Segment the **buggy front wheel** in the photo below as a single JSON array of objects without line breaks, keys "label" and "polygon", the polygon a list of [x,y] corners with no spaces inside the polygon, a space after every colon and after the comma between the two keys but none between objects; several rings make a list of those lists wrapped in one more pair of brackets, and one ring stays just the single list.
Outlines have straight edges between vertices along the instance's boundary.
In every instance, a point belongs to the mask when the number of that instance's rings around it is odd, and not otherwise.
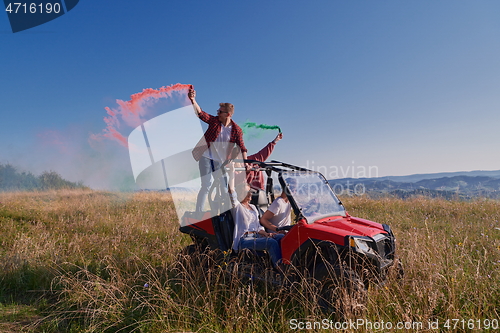
[{"label": "buggy front wheel", "polygon": [[328,313],[334,313],[340,318],[344,318],[353,316],[357,317],[363,314],[366,309],[367,297],[367,291],[363,282],[357,273],[353,270],[347,267],[337,266],[326,267],[325,265],[321,265],[316,270],[315,278],[319,280],[320,286],[319,294],[317,299],[318,305],[323,312]]}]

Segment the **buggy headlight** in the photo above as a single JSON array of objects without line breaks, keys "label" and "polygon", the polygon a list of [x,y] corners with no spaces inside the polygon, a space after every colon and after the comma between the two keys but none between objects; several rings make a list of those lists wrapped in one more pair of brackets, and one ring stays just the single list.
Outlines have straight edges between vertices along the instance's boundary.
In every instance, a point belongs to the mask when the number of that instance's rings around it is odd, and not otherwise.
[{"label": "buggy headlight", "polygon": [[349,242],[350,246],[355,248],[358,252],[375,254],[373,248],[369,245],[374,243],[372,241],[368,239],[367,239],[355,237],[350,237]]}]

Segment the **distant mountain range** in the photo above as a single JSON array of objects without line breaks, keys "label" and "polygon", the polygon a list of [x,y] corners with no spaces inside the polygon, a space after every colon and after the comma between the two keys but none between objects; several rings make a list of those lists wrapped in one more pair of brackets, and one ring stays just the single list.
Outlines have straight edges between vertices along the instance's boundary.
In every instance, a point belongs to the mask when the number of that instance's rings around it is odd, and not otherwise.
[{"label": "distant mountain range", "polygon": [[494,178],[500,178],[500,170],[492,171],[485,171],[478,170],[472,171],[466,172],[464,171],[460,172],[449,172],[426,174],[417,174],[405,176],[390,176],[375,178],[371,179],[388,180],[392,180],[398,182],[417,182],[421,180],[430,179],[435,179],[447,177],[464,176],[468,176],[472,177],[477,176],[484,176]]},{"label": "distant mountain range", "polygon": [[331,185],[337,194],[341,193],[350,195],[364,193],[373,197],[388,195],[405,198],[421,195],[432,197],[441,197],[449,199],[469,199],[477,197],[484,197],[496,199],[500,199],[500,170],[496,171],[480,171],[425,174],[418,174],[406,176],[393,176],[374,178],[348,178],[329,180]]},{"label": "distant mountain range", "polygon": [[[392,176],[373,178],[345,178],[328,180],[336,194],[351,195],[357,195],[364,194],[370,197],[377,198],[385,196],[391,196],[405,199],[417,196],[421,196],[450,199],[457,199],[466,200],[481,197],[495,199],[500,199],[500,170],[496,171],[483,171],[457,172],[426,174],[419,174],[404,176]],[[172,193],[186,194],[197,193],[194,189],[174,187],[163,190]]]}]

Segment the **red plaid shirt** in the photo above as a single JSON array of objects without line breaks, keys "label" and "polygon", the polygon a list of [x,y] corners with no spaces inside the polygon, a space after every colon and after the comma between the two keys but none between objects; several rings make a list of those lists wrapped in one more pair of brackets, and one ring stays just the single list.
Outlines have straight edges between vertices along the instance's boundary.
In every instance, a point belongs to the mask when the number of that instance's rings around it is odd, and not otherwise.
[{"label": "red plaid shirt", "polygon": [[[221,131],[222,125],[217,116],[210,115],[202,110],[198,116],[201,120],[209,125],[209,126],[204,135],[193,150],[192,153],[196,161],[199,161],[204,152],[207,150],[210,145],[210,143],[215,141],[219,135]],[[242,153],[247,151],[243,141],[243,133],[240,127],[231,119],[231,125],[232,125],[230,138],[229,142],[233,143],[239,146]]]}]

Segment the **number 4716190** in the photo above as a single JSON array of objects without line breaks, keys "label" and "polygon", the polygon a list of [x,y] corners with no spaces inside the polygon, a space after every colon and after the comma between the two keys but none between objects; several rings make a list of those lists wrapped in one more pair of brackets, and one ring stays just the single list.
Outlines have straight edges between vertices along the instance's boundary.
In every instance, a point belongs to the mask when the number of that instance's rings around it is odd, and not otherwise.
[{"label": "number 4716190", "polygon": [[61,7],[60,3],[44,3],[46,4],[41,3],[37,4],[38,3],[8,3],[6,10],[10,14],[14,13],[15,14],[19,14],[23,13],[25,14],[29,13],[33,14],[38,13],[42,14],[45,13],[49,14],[52,13],[58,13],[61,11]]},{"label": "number 4716190", "polygon": [[477,329],[482,330],[487,330],[492,329],[497,330],[499,327],[499,319],[476,319],[478,320],[470,319],[469,320],[463,319],[447,319],[444,324],[443,327],[447,329],[451,329],[456,330],[456,329],[467,330],[465,329],[473,330]]}]

